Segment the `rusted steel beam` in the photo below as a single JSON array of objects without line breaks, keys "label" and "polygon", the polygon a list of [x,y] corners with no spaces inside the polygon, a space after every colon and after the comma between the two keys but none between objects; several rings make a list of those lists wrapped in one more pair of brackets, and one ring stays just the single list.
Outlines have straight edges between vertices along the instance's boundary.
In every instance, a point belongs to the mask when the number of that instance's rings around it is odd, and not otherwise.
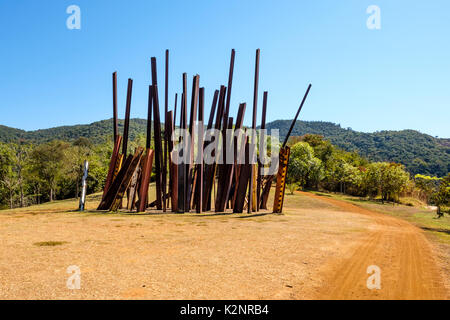
[{"label": "rusted steel beam", "polygon": [[[231,95],[234,67],[235,54],[235,50],[231,49],[231,54],[229,71],[227,91],[223,117],[222,136],[222,154],[224,160],[222,164],[218,164],[217,168],[219,179],[222,183],[219,183],[217,189],[217,196],[215,200],[215,212],[223,212],[225,209],[225,205],[227,201],[227,195],[229,187],[229,173],[233,166],[234,165],[226,164],[226,156],[231,153],[232,141],[228,141],[226,139],[226,133],[228,128],[231,129],[228,124],[229,120],[229,115]],[[227,141],[230,145],[225,144]]]},{"label": "rusted steel beam", "polygon": [[[261,123],[260,130],[261,128],[261,140],[259,143],[260,147],[261,145],[265,146],[266,144],[266,137],[264,132],[266,124],[267,99],[268,92],[264,90],[263,99],[263,105]],[[257,190],[257,197],[256,201],[257,205],[257,210],[258,212],[260,208],[261,198],[262,179],[263,175],[263,166],[260,160],[258,158],[258,169]],[[261,155],[261,149],[260,151],[260,157]]]},{"label": "rusted steel beam", "polygon": [[180,166],[173,164],[172,167],[172,175],[173,177],[171,195],[171,206],[172,212],[178,212],[178,194],[179,196],[178,187],[178,171]]},{"label": "rusted steel beam", "polygon": [[[205,201],[206,197],[206,192],[205,194],[207,188],[206,186],[208,185],[207,174],[209,171],[208,165],[205,164],[203,169],[204,173],[203,182],[202,205],[202,209],[205,211],[210,211],[210,196],[209,199]],[[213,98],[211,107],[210,114],[207,126],[207,130],[213,129],[212,128],[214,120],[214,117],[216,110],[217,103],[219,95],[219,90],[215,90]],[[211,142],[209,141],[211,137],[209,131],[207,131],[206,135],[204,138],[203,149],[205,149]]]},{"label": "rusted steel beam", "polygon": [[248,138],[245,133],[240,136],[240,144],[238,149],[237,150],[237,159],[239,159],[239,163],[236,164],[234,177],[232,178],[234,179],[233,194],[231,201],[231,208],[234,209],[236,202],[240,177],[242,168],[244,167],[244,163],[246,163],[241,159],[245,159],[245,148],[246,142]]},{"label": "rusted steel beam", "polygon": [[299,107],[295,116],[293,120],[283,143],[282,148],[284,148],[285,147],[287,143],[291,133],[294,127],[300,112],[301,111],[304,104],[311,88],[311,84],[310,83],[305,94]]},{"label": "rusted steel beam", "polygon": [[118,134],[118,122],[117,103],[117,72],[114,72],[112,76],[113,96],[113,132],[114,142],[116,142]]},{"label": "rusted steel beam", "polygon": [[162,148],[161,129],[159,109],[158,92],[157,85],[152,85],[153,95],[153,105],[154,127],[155,151],[155,158],[156,190],[156,205],[157,209],[165,211],[165,202],[162,197],[163,184],[162,175],[162,164],[163,160],[162,155]]},{"label": "rusted steel beam", "polygon": [[114,146],[110,161],[109,166],[107,177],[105,183],[102,199],[104,199],[104,198],[112,183],[114,179],[114,174],[116,166],[116,164],[118,161],[120,145],[122,140],[122,136],[117,136]]},{"label": "rusted steel beam", "polygon": [[[215,212],[224,212],[227,201],[228,200],[227,195],[229,185],[231,182],[231,176],[230,172],[232,171],[233,164],[227,164],[226,161],[227,154],[231,154],[232,150],[232,144],[228,145],[225,142],[226,138],[224,134],[223,139],[223,143],[222,147],[223,149],[224,163],[218,166],[218,179],[221,183],[218,183],[217,194],[215,201]],[[233,118],[229,116],[228,122],[226,127],[224,127],[223,132],[226,132],[227,129],[230,130],[233,128]]]},{"label": "rusted steel beam", "polygon": [[114,178],[115,180],[121,168],[123,163],[124,157],[123,155],[119,153],[117,158],[114,170],[114,173],[112,181],[114,181]]},{"label": "rusted steel beam", "polygon": [[123,179],[128,168],[131,162],[133,156],[129,155],[125,160],[122,165],[116,177],[112,183],[105,196],[100,203],[97,209],[100,210],[108,210],[112,204],[117,194],[119,188],[123,181]]},{"label": "rusted steel beam", "polygon": [[169,154],[168,147],[168,138],[167,125],[168,119],[167,121],[168,111],[168,98],[169,64],[169,50],[165,50],[165,97],[164,120],[164,152],[163,156],[162,177],[162,181],[164,205],[164,212],[168,204],[167,199],[168,201],[167,190],[167,178],[168,152]]},{"label": "rusted steel beam", "polygon": [[178,176],[177,165],[173,163],[172,159],[172,155],[174,146],[173,142],[171,138],[174,132],[173,111],[169,111],[167,118],[168,122],[167,123],[167,127],[169,138],[168,142],[169,154],[169,191],[171,203],[171,208],[172,212],[176,212],[177,208],[178,194]]},{"label": "rusted steel beam", "polygon": [[264,181],[265,179],[264,185],[263,183],[261,198],[260,209],[267,209],[267,203],[269,195],[273,180],[275,176],[276,175],[272,175],[268,176],[265,176]]},{"label": "rusted steel beam", "polygon": [[[148,185],[150,181],[151,173],[153,162],[154,153],[151,149],[152,125],[153,99],[153,90],[152,85],[149,85],[148,100],[147,120],[146,149],[146,155],[143,162],[142,168],[141,183],[139,189],[139,197],[138,212],[142,212],[145,211],[148,205]],[[149,165],[150,166],[150,171],[147,171]],[[151,161],[150,165],[148,161]],[[151,155],[149,154],[151,150]]]},{"label": "rusted steel beam", "polygon": [[287,175],[288,161],[289,163],[290,148],[286,145],[288,141],[289,137],[296,122],[299,114],[309,93],[311,87],[310,83],[300,105],[296,114],[291,124],[291,126],[286,136],[283,144],[280,150],[279,157],[279,166],[276,181],[276,188],[274,198],[273,213],[282,213],[285,191]]},{"label": "rusted steel beam", "polygon": [[[256,128],[257,106],[258,93],[259,75],[259,67],[260,53],[260,49],[256,49],[255,68],[254,85],[253,106],[252,125],[253,133]],[[249,193],[248,196],[249,202],[248,209],[248,213],[252,213],[254,199],[253,198],[253,184],[254,166],[252,165],[250,169],[251,173],[250,174]],[[256,138],[252,132],[252,138],[251,142],[250,153],[251,159],[253,159],[255,150],[254,149],[256,145],[255,142],[255,138]]]},{"label": "rusted steel beam", "polygon": [[276,188],[274,198],[273,213],[282,213],[282,211],[284,200],[286,181],[288,164],[290,152],[290,148],[286,146],[281,149],[280,150],[279,163],[279,167],[277,175]]},{"label": "rusted steel beam", "polygon": [[174,107],[173,116],[173,127],[175,127],[176,123],[177,106],[177,99],[178,95],[176,92],[175,97]]},{"label": "rusted steel beam", "polygon": [[233,49],[232,48],[231,53],[230,64],[227,91],[226,101],[224,114],[224,118],[227,120],[229,115],[231,94],[233,78],[234,66],[235,54],[235,50]]},{"label": "rusted steel beam", "polygon": [[[238,154],[238,137],[233,137],[231,142],[232,142],[228,152],[233,152],[233,164],[228,165],[228,170],[226,176],[226,186],[227,186],[225,194],[225,200],[228,208],[229,207],[228,202],[232,200],[232,196],[230,200],[230,197],[234,180],[234,173],[238,164],[236,162]],[[234,132],[242,128],[245,113],[246,105],[245,103],[241,103],[238,110]]]},{"label": "rusted steel beam", "polygon": [[247,136],[244,148],[245,148],[245,162],[241,165],[239,175],[239,182],[236,190],[237,190],[235,201],[233,208],[233,213],[242,213],[244,208],[245,198],[251,175],[250,152],[250,144]]},{"label": "rusted steel beam", "polygon": [[137,192],[138,190],[138,186],[141,175],[141,171],[140,166],[137,166],[132,176],[127,194],[127,210],[131,211],[134,209],[135,205]]},{"label": "rusted steel beam", "polygon": [[198,159],[200,163],[197,164],[197,172],[195,194],[194,198],[195,200],[195,208],[197,213],[202,213],[203,211],[203,159],[204,129],[203,125],[204,117],[204,102],[205,90],[203,87],[199,89],[198,122],[199,125],[198,130],[198,144],[197,142],[198,150]]},{"label": "rusted steel beam", "polygon": [[134,155],[129,155],[126,159],[115,180],[114,180],[105,197],[101,202],[97,210],[107,210],[116,211],[120,207],[124,193],[128,187],[133,174],[136,168],[139,164],[142,154],[143,148],[138,148]]},{"label": "rusted steel beam", "polygon": [[125,120],[124,127],[123,140],[122,149],[122,153],[126,158],[127,152],[128,139],[129,131],[130,113],[131,105],[132,91],[133,81],[132,79],[128,79],[127,95],[126,106]]},{"label": "rusted steel beam", "polygon": [[152,132],[151,134],[152,124],[152,116],[153,96],[153,92],[151,84],[149,87],[148,99],[148,103],[147,122],[147,126],[146,145],[146,149],[150,149],[151,147],[151,138]]},{"label": "rusted steel beam", "polygon": [[188,210],[190,210],[191,204],[191,194],[193,190],[193,175],[194,161],[195,129],[194,131],[196,116],[197,118],[197,109],[199,90],[199,82],[200,78],[199,75],[195,75],[193,78],[190,115],[189,130],[191,140],[190,141],[188,150],[189,156],[187,184],[187,196]]},{"label": "rusted steel beam", "polygon": [[168,112],[168,95],[169,77],[169,52],[168,48],[165,52],[165,114],[169,113]]},{"label": "rusted steel beam", "polygon": [[131,182],[132,177],[137,167],[139,166],[142,156],[143,149],[140,146],[136,151],[132,158],[129,166],[128,166],[121,184],[119,185],[118,191],[112,204],[109,211],[116,211],[121,207],[123,197]]},{"label": "rusted steel beam", "polygon": [[163,179],[163,152],[161,132],[160,112],[159,107],[159,101],[157,79],[157,67],[156,58],[152,56],[151,61],[152,84],[153,92],[153,104],[154,126],[155,152],[155,163],[156,185],[156,206],[158,210],[162,209],[164,213],[166,211],[165,200],[164,202],[165,196],[163,192],[165,189],[165,182]]},{"label": "rusted steel beam", "polygon": [[[211,196],[212,188],[215,177],[216,162],[218,158],[218,154],[214,151],[212,155],[214,158],[214,162],[211,164],[205,165],[205,174],[204,178],[205,180],[204,184],[203,207],[207,211],[211,210]],[[220,130],[224,109],[224,102],[226,91],[226,86],[221,86],[219,95],[217,111],[216,115],[215,128],[216,130]],[[214,137],[214,141],[209,143],[216,143],[216,151],[218,151],[217,148],[219,137]]]},{"label": "rusted steel beam", "polygon": [[207,126],[208,131],[210,129],[211,129],[213,124],[216,107],[219,94],[219,90],[215,90],[214,94],[211,108],[210,113],[209,120]]},{"label": "rusted steel beam", "polygon": [[[178,213],[184,213],[187,208],[186,189],[187,179],[186,166],[185,162],[178,165]],[[182,78],[183,84],[183,89],[181,102],[180,125],[180,129],[186,129],[187,113],[187,74],[183,72]],[[180,156],[186,159],[186,154],[182,153],[181,152]],[[187,143],[184,140],[183,143]],[[184,149],[183,152],[187,152]]]},{"label": "rusted steel beam", "polygon": [[146,209],[148,201],[148,191],[150,180],[152,168],[153,159],[154,155],[154,151],[150,149],[146,149],[146,154],[143,160],[141,184],[139,190],[139,197],[138,212],[144,212]]}]

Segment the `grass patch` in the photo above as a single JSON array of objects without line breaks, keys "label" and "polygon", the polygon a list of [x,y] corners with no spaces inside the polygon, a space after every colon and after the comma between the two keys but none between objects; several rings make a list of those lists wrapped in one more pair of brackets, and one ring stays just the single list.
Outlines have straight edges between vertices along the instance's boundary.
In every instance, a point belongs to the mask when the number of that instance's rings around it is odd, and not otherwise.
[{"label": "grass patch", "polygon": [[347,195],[337,194],[328,194],[333,198],[350,202],[360,207],[406,220],[411,223],[424,230],[427,234],[435,236],[440,241],[444,243],[450,244],[450,216],[446,215],[438,219],[435,211],[427,209],[421,206],[413,206],[409,205],[388,203],[382,204],[381,201],[375,200],[371,200],[367,198],[361,198]]},{"label": "grass patch", "polygon": [[47,247],[63,245],[69,243],[65,241],[45,241],[43,242],[38,242],[34,243],[35,246],[42,247]]}]

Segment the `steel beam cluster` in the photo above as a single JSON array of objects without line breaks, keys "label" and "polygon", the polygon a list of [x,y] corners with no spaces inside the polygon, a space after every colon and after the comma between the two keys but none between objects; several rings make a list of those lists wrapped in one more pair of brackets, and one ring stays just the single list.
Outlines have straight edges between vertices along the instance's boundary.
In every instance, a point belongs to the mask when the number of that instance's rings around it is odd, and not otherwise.
[{"label": "steel beam cluster", "polygon": [[[122,208],[131,211],[144,212],[149,209],[182,213],[192,211],[198,213],[210,211],[223,212],[228,209],[235,213],[242,213],[245,209],[248,213],[267,209],[267,203],[272,181],[276,179],[276,186],[273,212],[280,213],[282,210],[289,153],[286,143],[311,86],[309,86],[280,152],[279,170],[277,176],[264,176],[262,162],[251,160],[257,158],[257,137],[253,135],[257,122],[260,50],[256,50],[251,131],[251,135],[243,125],[247,103],[240,103],[236,117],[230,117],[230,109],[235,57],[234,48],[231,52],[227,86],[223,85],[213,93],[212,102],[207,124],[203,126],[205,118],[205,88],[200,85],[200,75],[193,76],[190,97],[188,97],[188,80],[186,72],[182,74],[182,88],[180,105],[177,109],[178,94],[175,94],[174,110],[169,110],[169,50],[165,51],[164,113],[160,116],[160,109],[156,57],[151,57],[151,84],[148,88],[148,111],[146,147],[138,147],[128,154],[128,142],[133,80],[128,80],[125,118],[123,136],[118,133],[117,98],[117,73],[113,72],[113,119],[114,145],[101,203],[98,210],[116,211]],[[260,128],[265,130],[267,109],[268,93],[266,90],[263,95],[262,115]],[[190,136],[181,136],[175,141],[171,140],[176,130],[177,113],[179,113],[179,128],[188,130]],[[204,163],[203,153],[215,146],[214,150],[211,154],[213,162]],[[155,181],[155,194],[149,193],[150,180]],[[208,128],[221,132],[219,136],[209,136]],[[185,148],[177,155],[176,144],[182,144]],[[186,161],[178,162],[174,161],[175,156],[181,156]],[[230,130],[234,133],[241,132],[227,139]],[[122,207],[125,194],[127,200],[126,207]],[[161,117],[165,123],[162,130]],[[267,137],[261,136],[263,142]]]}]

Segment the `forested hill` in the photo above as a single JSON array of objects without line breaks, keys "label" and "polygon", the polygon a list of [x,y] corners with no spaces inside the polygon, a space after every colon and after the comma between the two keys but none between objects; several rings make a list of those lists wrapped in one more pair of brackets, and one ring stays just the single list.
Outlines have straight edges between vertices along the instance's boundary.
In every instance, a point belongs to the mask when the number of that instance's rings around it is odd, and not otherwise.
[{"label": "forested hill", "polygon": [[[450,139],[440,139],[413,130],[391,131],[382,131],[371,133],[365,133],[343,128],[339,125],[330,122],[312,121],[297,121],[291,136],[300,136],[308,133],[322,135],[333,144],[348,151],[355,151],[373,161],[389,161],[403,163],[412,174],[419,173],[430,174],[440,176],[446,175],[450,170]],[[281,138],[284,138],[288,131],[292,120],[277,120],[266,125],[267,129],[275,128],[279,129]]]},{"label": "forested hill", "polygon": [[[48,142],[57,139],[67,141],[73,141],[80,137],[86,137],[93,143],[101,143],[105,141],[105,139],[112,137],[113,131],[112,119],[109,119],[83,125],[63,126],[33,131],[25,131],[0,125],[0,142],[17,142],[20,138],[36,144]],[[146,133],[147,120],[135,118],[130,120],[129,136],[132,141],[137,135]],[[123,131],[123,120],[119,120],[118,126],[120,135]]]},{"label": "forested hill", "polygon": [[[330,122],[310,121],[297,121],[291,136],[297,136],[307,134],[319,134],[330,140],[333,144],[348,151],[355,151],[373,161],[390,161],[402,163],[413,174],[418,173],[445,176],[450,170],[450,139],[439,139],[413,130],[391,131],[383,131],[372,133],[364,133],[342,128],[338,125]],[[64,126],[33,131],[25,131],[0,125],[0,142],[17,142],[20,138],[37,144],[57,139],[68,141],[72,141],[80,137],[86,137],[94,143],[101,143],[112,136],[112,118],[85,125]],[[130,119],[130,139],[133,140],[137,135],[146,133],[146,119]],[[278,128],[282,139],[286,134],[292,120],[277,120],[266,125],[267,129]],[[123,132],[123,121],[119,120],[119,132]]]}]

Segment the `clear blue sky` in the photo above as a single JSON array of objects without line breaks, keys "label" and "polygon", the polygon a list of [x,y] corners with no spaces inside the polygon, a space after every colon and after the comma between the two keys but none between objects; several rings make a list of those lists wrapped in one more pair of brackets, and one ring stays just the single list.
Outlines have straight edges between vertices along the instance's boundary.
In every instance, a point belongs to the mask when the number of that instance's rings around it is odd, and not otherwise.
[{"label": "clear blue sky", "polygon": [[[450,0],[412,1],[397,0],[287,1],[241,0],[215,1],[211,0],[167,1],[146,0],[121,1],[91,0],[1,0],[0,5],[0,124],[28,130],[91,122],[112,117],[111,73],[116,70],[119,77],[119,114],[122,118],[124,113],[127,77],[134,78],[132,117],[146,118],[147,89],[150,79],[150,56],[158,58],[159,83],[163,83],[164,49],[170,49],[170,107],[173,107],[174,94],[181,90],[181,72],[188,72],[189,84],[195,72],[200,74],[200,85],[206,87],[208,113],[213,90],[226,83],[231,48],[236,48],[236,62],[230,113],[235,116],[239,102],[252,103],[255,48],[261,48],[260,94],[259,99],[261,104],[263,90],[269,90],[268,121],[292,118],[309,82],[314,84],[300,119],[330,121],[361,131],[413,129],[442,137],[450,137],[450,40]],[[81,30],[67,30],[66,25],[66,7],[76,3],[81,9]],[[368,30],[366,8],[373,3],[381,8],[381,30]],[[245,120],[246,125],[252,121],[249,108]],[[164,93],[160,85],[160,98]]]}]

